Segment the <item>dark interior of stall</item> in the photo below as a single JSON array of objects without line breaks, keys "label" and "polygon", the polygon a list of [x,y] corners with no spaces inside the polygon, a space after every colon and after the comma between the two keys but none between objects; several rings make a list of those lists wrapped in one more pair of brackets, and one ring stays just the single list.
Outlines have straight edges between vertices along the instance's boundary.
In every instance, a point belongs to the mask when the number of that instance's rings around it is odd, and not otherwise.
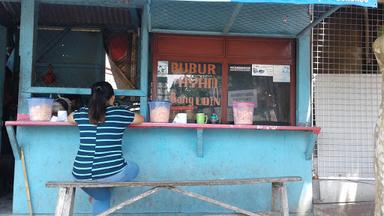
[{"label": "dark interior of stall", "polygon": [[[89,88],[93,82],[105,80],[112,84],[115,89],[140,89],[139,63],[139,55],[141,10],[134,8],[120,8],[89,6],[46,4],[39,4],[38,11],[38,19],[37,38],[35,44],[36,53],[34,57],[35,65],[32,73],[31,82],[32,87],[38,87],[36,92],[32,92],[30,96],[43,96],[55,99],[55,103],[70,112],[82,106],[87,105],[89,95],[68,93],[64,91],[60,93],[47,93],[43,91],[39,91],[40,87],[68,88]],[[4,26],[7,30],[6,59],[4,86],[4,96],[0,95],[0,101],[3,105],[3,122],[17,119],[19,79],[20,70],[19,43],[21,7],[19,2],[0,2],[0,25]],[[14,159],[11,147],[4,124],[1,124],[0,159],[0,214],[11,213],[11,209],[14,173]],[[132,110],[139,111],[139,97],[116,96],[116,105],[128,106]]]},{"label": "dark interior of stall", "polygon": [[18,27],[20,18],[20,3],[9,3],[1,2],[0,7],[0,24],[6,28],[7,33],[6,40],[5,61],[6,63],[5,68],[1,68],[4,72],[4,83],[0,84],[3,85],[3,95],[0,95],[0,102],[3,106],[2,115],[0,118],[2,121],[1,127],[0,154],[0,211],[1,214],[9,212],[11,209],[13,185],[14,167],[14,158],[5,127],[4,126],[4,122],[10,120],[15,120],[17,113],[18,94],[19,72],[19,55],[18,51],[19,43],[19,31]]}]

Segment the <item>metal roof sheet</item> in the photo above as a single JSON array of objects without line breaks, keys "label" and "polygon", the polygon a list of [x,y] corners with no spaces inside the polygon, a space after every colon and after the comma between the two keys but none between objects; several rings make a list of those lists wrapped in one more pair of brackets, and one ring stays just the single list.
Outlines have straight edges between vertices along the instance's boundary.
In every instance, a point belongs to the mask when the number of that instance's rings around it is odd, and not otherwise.
[{"label": "metal roof sheet", "polygon": [[[39,26],[72,26],[76,27],[80,26],[97,27],[124,27],[128,28],[141,24],[133,22],[140,22],[140,19],[133,21],[130,13],[135,12],[139,15],[141,10],[136,8],[123,8],[111,7],[93,6],[73,5],[47,4],[41,3],[39,6],[39,16],[38,20]],[[12,25],[19,25],[20,21],[20,3],[16,2],[1,2],[0,7],[0,20],[3,20],[2,24],[7,26]]]},{"label": "metal roof sheet", "polygon": [[157,1],[151,2],[150,11],[151,32],[177,32],[203,34],[232,35],[274,35],[290,37],[294,37],[306,27],[311,21],[311,17],[308,5],[282,4],[245,4],[229,2],[211,2],[163,1]]},{"label": "metal roof sheet", "polygon": [[[219,0],[219,2],[167,0],[153,0],[149,3],[150,27],[150,32],[199,34],[230,35],[269,36],[284,37],[295,37],[311,23],[312,16],[310,12],[310,6],[301,4],[253,3],[245,3],[223,2]],[[67,0],[59,0],[67,4],[56,4],[60,1],[50,0],[41,0],[39,11],[39,26],[90,27],[131,28],[140,25],[140,20],[142,8],[147,0],[136,0],[92,1],[90,5],[81,5],[85,1]],[[10,2],[1,2],[0,7],[0,20],[3,20],[2,25],[18,25],[20,21],[20,3],[16,0]],[[125,7],[106,7],[108,2],[114,5],[122,5]]]}]

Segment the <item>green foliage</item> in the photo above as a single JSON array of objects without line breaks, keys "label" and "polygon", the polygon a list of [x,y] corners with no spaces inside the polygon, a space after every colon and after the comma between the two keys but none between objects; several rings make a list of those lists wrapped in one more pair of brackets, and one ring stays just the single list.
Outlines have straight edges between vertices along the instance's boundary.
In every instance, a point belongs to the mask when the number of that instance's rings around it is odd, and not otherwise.
[{"label": "green foliage", "polygon": [[378,30],[378,37],[379,37],[384,35],[384,26],[380,26]]}]

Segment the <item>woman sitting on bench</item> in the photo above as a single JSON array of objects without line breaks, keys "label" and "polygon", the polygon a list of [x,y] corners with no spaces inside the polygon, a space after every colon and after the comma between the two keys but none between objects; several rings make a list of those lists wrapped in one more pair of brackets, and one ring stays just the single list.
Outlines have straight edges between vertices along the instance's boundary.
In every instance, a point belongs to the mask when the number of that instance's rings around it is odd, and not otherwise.
[{"label": "woman sitting on bench", "polygon": [[[137,176],[139,169],[136,163],[124,159],[122,151],[122,139],[124,132],[128,125],[133,124],[139,124],[144,121],[142,116],[120,107],[113,106],[115,98],[112,86],[107,82],[98,82],[92,85],[91,93],[91,97],[87,108],[83,107],[68,116],[68,121],[72,123],[77,124],[80,131],[80,145],[77,155],[75,159],[72,173],[76,180],[83,181],[110,182],[116,182],[131,181]],[[93,216],[107,210],[110,206],[110,188],[84,188],[82,189],[93,198]]]}]

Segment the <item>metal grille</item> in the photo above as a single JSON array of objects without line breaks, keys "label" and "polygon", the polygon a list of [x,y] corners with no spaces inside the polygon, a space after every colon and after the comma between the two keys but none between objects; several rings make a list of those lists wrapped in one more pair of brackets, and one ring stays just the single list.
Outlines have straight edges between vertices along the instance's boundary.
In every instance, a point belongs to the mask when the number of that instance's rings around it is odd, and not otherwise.
[{"label": "metal grille", "polygon": [[[319,178],[345,178],[372,179],[374,175],[374,129],[377,118],[381,95],[381,77],[372,49],[372,44],[377,37],[378,27],[383,24],[383,4],[374,9],[367,9],[359,7],[343,7],[315,27],[313,31],[313,101],[314,124],[322,128],[322,132],[319,136],[315,155],[317,162],[315,169]],[[315,17],[329,9],[325,6],[314,6]]]},{"label": "metal grille", "polygon": [[293,36],[297,34],[305,28],[311,21],[308,11],[308,5],[280,4],[243,4],[227,2],[199,2],[175,1],[171,2],[167,1],[155,1],[151,3],[151,31],[156,32],[162,30],[190,31],[205,32],[213,34],[221,34],[231,22],[232,17],[233,24],[227,33],[250,34],[271,34]]},{"label": "metal grille", "polygon": [[153,2],[151,6],[151,20],[153,29],[185,30],[198,31],[202,31],[221,32],[232,12],[235,8],[236,4],[230,3],[225,4],[213,2],[214,3],[198,2],[173,2],[166,1],[162,2]]}]

